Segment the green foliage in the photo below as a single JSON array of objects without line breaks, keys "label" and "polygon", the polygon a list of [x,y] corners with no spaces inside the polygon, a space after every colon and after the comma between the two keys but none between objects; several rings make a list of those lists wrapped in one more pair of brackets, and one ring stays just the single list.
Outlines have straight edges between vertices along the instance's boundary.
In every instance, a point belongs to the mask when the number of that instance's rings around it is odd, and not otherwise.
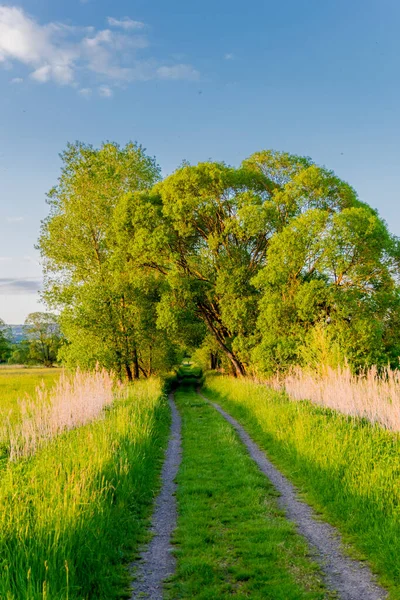
[{"label": "green foliage", "polygon": [[97,363],[115,370],[121,378],[124,374],[130,379],[167,369],[180,360],[176,349],[166,336],[158,331],[156,325],[156,310],[160,297],[162,284],[158,273],[137,271],[130,266],[127,251],[129,240],[122,225],[125,215],[125,209],[134,193],[150,187],[159,177],[159,168],[153,159],[147,156],[141,147],[131,143],[121,149],[117,144],[107,143],[97,149],[77,143],[69,146],[62,156],[63,168],[59,183],[49,194],[50,214],[43,224],[39,245],[45,262],[46,280],[45,298],[51,305],[62,309],[60,324],[69,343],[62,349],[61,357],[66,364],[91,368]]},{"label": "green foliage", "polygon": [[129,379],[178,365],[183,351],[193,352],[200,347],[198,358],[203,366],[222,367],[239,376],[248,371],[266,374],[287,369],[293,364],[336,365],[348,362],[354,370],[372,365],[397,364],[400,351],[400,300],[397,280],[400,254],[400,245],[374,210],[358,200],[355,191],[331,171],[316,165],[308,158],[268,150],[255,153],[237,168],[221,163],[208,162],[192,166],[186,163],[161,182],[158,165],[140,147],[130,143],[124,148],[108,142],[97,150],[82,144],[70,145],[62,156],[64,165],[59,184],[49,193],[50,215],[43,224],[40,245],[46,268],[46,301],[62,310],[60,325],[69,342],[60,355],[67,364],[92,367],[97,361]]},{"label": "green foliage", "polygon": [[220,348],[214,336],[208,334],[204,339],[200,347],[198,347],[191,357],[195,364],[199,364],[204,371],[209,369],[213,370],[223,366],[229,370],[229,365],[225,357],[221,352]]},{"label": "green foliage", "polygon": [[[399,258],[397,241],[388,234],[386,227],[373,210],[366,206],[353,206],[338,213],[319,209],[311,209],[295,218],[271,240],[265,266],[254,281],[262,292],[258,324],[261,335],[261,342],[252,355],[264,371],[270,372],[285,368],[292,363],[317,364],[324,360],[326,365],[335,366],[347,360],[356,367],[366,367],[374,364],[383,365],[391,359],[396,365],[400,342],[387,335],[398,317],[399,291],[395,281]],[[324,351],[320,352],[318,348],[324,338]]]},{"label": "green foliage", "polygon": [[175,538],[177,561],[177,570],[170,586],[168,597],[197,599],[204,598],[226,599],[234,597],[277,600],[326,598],[318,569],[309,559],[306,544],[294,531],[294,526],[286,520],[278,509],[274,489],[253,462],[232,429],[215,410],[191,389],[178,390],[176,397],[183,419],[183,462],[178,477],[178,491],[179,515]]},{"label": "green foliage", "polygon": [[[194,167],[185,165],[156,186],[151,193],[138,195],[131,200],[137,206],[140,201],[141,209],[131,210],[131,255],[141,266],[150,265],[164,275],[167,288],[160,305],[159,322],[164,328],[178,322],[187,339],[193,338],[192,328],[197,325],[198,336],[204,336],[204,327],[211,333],[237,373],[245,372],[241,355],[246,353],[248,336],[255,325],[256,309],[256,291],[249,281],[256,272],[266,246],[263,228],[255,227],[255,212],[262,212],[263,179],[257,174],[243,169],[235,169],[220,163],[202,163]],[[151,220],[142,216],[152,214]]]},{"label": "green foliage", "polygon": [[0,319],[0,363],[7,362],[12,352],[11,332],[10,328],[6,325],[2,319]]},{"label": "green foliage", "polygon": [[19,342],[12,345],[11,352],[8,361],[9,364],[26,365],[30,365],[34,364],[34,361],[30,355],[30,344],[28,340],[23,339]]},{"label": "green foliage", "polygon": [[330,521],[349,537],[361,556],[369,560],[381,577],[382,583],[389,586],[392,600],[400,598],[400,543],[399,530],[400,524],[398,475],[400,468],[400,436],[395,433],[361,419],[350,418],[332,410],[320,408],[308,402],[295,402],[265,386],[248,380],[236,381],[228,377],[207,376],[205,391],[210,400],[217,402],[243,425],[252,437],[268,454],[270,458],[296,485],[309,502]]},{"label": "green foliage", "polygon": [[24,333],[26,337],[26,342],[21,342],[17,351],[17,355],[13,358],[21,358],[23,363],[42,364],[47,367],[51,367],[57,360],[59,350],[62,344],[62,336],[60,330],[58,319],[54,314],[48,313],[36,312],[28,315],[25,321],[24,328]]}]

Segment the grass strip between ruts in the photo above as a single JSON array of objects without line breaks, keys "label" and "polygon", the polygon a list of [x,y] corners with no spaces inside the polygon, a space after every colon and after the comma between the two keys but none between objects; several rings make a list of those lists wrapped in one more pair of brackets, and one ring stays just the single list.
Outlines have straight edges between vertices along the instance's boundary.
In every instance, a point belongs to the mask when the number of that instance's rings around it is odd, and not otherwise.
[{"label": "grass strip between ruts", "polygon": [[281,600],[319,599],[329,597],[323,586],[319,569],[309,558],[307,545],[296,533],[293,525],[287,521],[277,506],[275,490],[253,462],[232,428],[212,407],[195,393],[194,389],[181,387],[176,394],[176,400],[182,415],[183,455],[181,468],[178,477],[178,526],[175,534],[177,570],[169,585],[169,597],[175,600],[180,598],[210,600],[229,598],[241,598]]}]

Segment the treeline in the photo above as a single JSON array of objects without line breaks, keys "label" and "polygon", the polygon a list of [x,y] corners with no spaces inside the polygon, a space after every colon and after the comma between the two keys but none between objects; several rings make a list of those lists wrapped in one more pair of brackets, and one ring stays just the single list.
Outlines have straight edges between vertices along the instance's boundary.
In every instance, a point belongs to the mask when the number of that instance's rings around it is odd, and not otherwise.
[{"label": "treeline", "polygon": [[36,312],[28,315],[22,328],[22,339],[18,341],[14,341],[11,327],[7,326],[0,318],[0,363],[31,365],[42,365],[48,367],[55,365],[59,360],[59,351],[64,341],[59,325],[57,316],[51,313]]},{"label": "treeline", "polygon": [[184,353],[196,350],[198,358],[214,367],[221,366],[239,376],[249,372],[269,374],[297,364],[338,366],[346,361],[356,370],[373,364],[397,366],[400,353],[399,319],[400,311],[398,282],[400,247],[374,209],[359,200],[355,191],[332,172],[313,163],[309,158],[271,151],[256,152],[236,169],[223,163],[184,164],[163,180],[158,165],[140,146],[131,143],[124,147],[109,142],[98,149],[76,142],[62,154],[63,168],[58,182],[48,195],[50,214],[43,223],[39,243],[45,267],[45,300],[60,313],[60,326],[67,341],[60,350],[60,358],[68,364],[90,367],[97,362],[130,379],[173,367],[181,361]]}]

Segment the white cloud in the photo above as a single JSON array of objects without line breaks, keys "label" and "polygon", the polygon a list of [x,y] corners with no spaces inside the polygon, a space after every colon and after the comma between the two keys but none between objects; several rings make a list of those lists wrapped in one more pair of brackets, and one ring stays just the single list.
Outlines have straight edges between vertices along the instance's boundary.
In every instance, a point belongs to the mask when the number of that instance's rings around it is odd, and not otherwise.
[{"label": "white cloud", "polygon": [[190,65],[184,64],[177,64],[179,65],[167,66],[162,66],[157,68],[157,74],[161,79],[178,80],[184,79],[191,80],[198,80],[200,75],[199,72]]},{"label": "white cloud", "polygon": [[82,88],[80,89],[79,89],[78,93],[82,96],[87,98],[91,96],[92,95],[92,91],[91,88]]},{"label": "white cloud", "polygon": [[230,53],[226,53],[224,56],[224,59],[227,60],[233,60],[234,58],[234,54]]},{"label": "white cloud", "polygon": [[11,80],[11,84],[20,84],[24,82],[23,78],[22,78],[16,77],[18,78],[14,78]]},{"label": "white cloud", "polygon": [[140,30],[145,28],[145,24],[142,22],[133,20],[128,17],[123,17],[122,19],[118,19],[111,17],[107,17],[107,21],[110,26],[120,28],[127,30]]},{"label": "white cloud", "polygon": [[[145,28],[144,23],[125,17],[121,19],[108,18],[108,25],[115,29],[102,29],[98,30],[93,27],[76,27],[55,22],[41,24],[19,7],[0,5],[0,64],[5,68],[11,68],[15,62],[21,63],[28,68],[30,79],[40,84],[54,82],[59,85],[71,85],[81,90],[88,90],[90,85],[105,86],[109,91],[102,94],[108,97],[112,94],[111,86],[152,79],[191,80],[198,79],[199,75],[195,68],[187,64],[177,64],[167,65],[162,61],[151,58],[140,57],[139,53],[149,47],[149,41],[146,35],[137,32]],[[20,78],[15,78],[12,83],[21,83]],[[85,92],[78,91],[82,95],[89,95]]]},{"label": "white cloud", "polygon": [[9,223],[13,223],[22,222],[24,220],[23,217],[19,216],[17,217],[7,217],[6,220]]},{"label": "white cloud", "polygon": [[103,85],[98,88],[99,95],[106,98],[109,98],[113,96],[113,92],[111,88],[110,87],[106,85]]}]

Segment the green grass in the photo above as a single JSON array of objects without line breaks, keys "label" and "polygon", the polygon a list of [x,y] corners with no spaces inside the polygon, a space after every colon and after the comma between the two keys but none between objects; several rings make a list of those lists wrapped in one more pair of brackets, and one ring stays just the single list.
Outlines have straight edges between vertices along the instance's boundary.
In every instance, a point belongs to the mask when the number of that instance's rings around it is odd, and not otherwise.
[{"label": "green grass", "polygon": [[41,449],[31,458],[8,464],[2,474],[0,485],[0,598],[6,600],[109,600],[120,597],[127,582],[127,572],[124,565],[145,535],[154,494],[158,484],[158,475],[168,434],[170,414],[158,379],[133,384],[128,399],[117,401],[104,418],[60,436]]},{"label": "green grass", "polygon": [[218,403],[241,423],[280,469],[296,484],[307,499],[332,523],[337,526],[354,545],[360,558],[367,558],[380,576],[381,582],[389,586],[391,599],[400,599],[400,436],[366,421],[347,417],[333,411],[320,408],[308,402],[291,402],[285,395],[249,381],[212,375],[207,377],[204,392],[208,398]]},{"label": "green grass", "polygon": [[18,419],[20,411],[18,405],[18,400],[23,400],[28,395],[34,397],[36,388],[41,385],[45,385],[46,387],[50,387],[56,382],[60,375],[62,369],[54,368],[30,368],[0,367],[0,421],[9,416],[14,420]]},{"label": "green grass", "polygon": [[190,386],[183,385],[176,394],[177,405],[182,415],[183,453],[182,463],[178,476],[178,524],[175,536],[177,560],[177,572],[169,586],[169,597],[175,599],[221,600],[231,598],[241,598],[281,600],[319,599],[327,597],[323,589],[318,568],[309,559],[306,546],[295,532],[293,525],[286,520],[277,506],[276,495],[272,487],[253,462],[232,428],[210,405],[202,400]]}]

